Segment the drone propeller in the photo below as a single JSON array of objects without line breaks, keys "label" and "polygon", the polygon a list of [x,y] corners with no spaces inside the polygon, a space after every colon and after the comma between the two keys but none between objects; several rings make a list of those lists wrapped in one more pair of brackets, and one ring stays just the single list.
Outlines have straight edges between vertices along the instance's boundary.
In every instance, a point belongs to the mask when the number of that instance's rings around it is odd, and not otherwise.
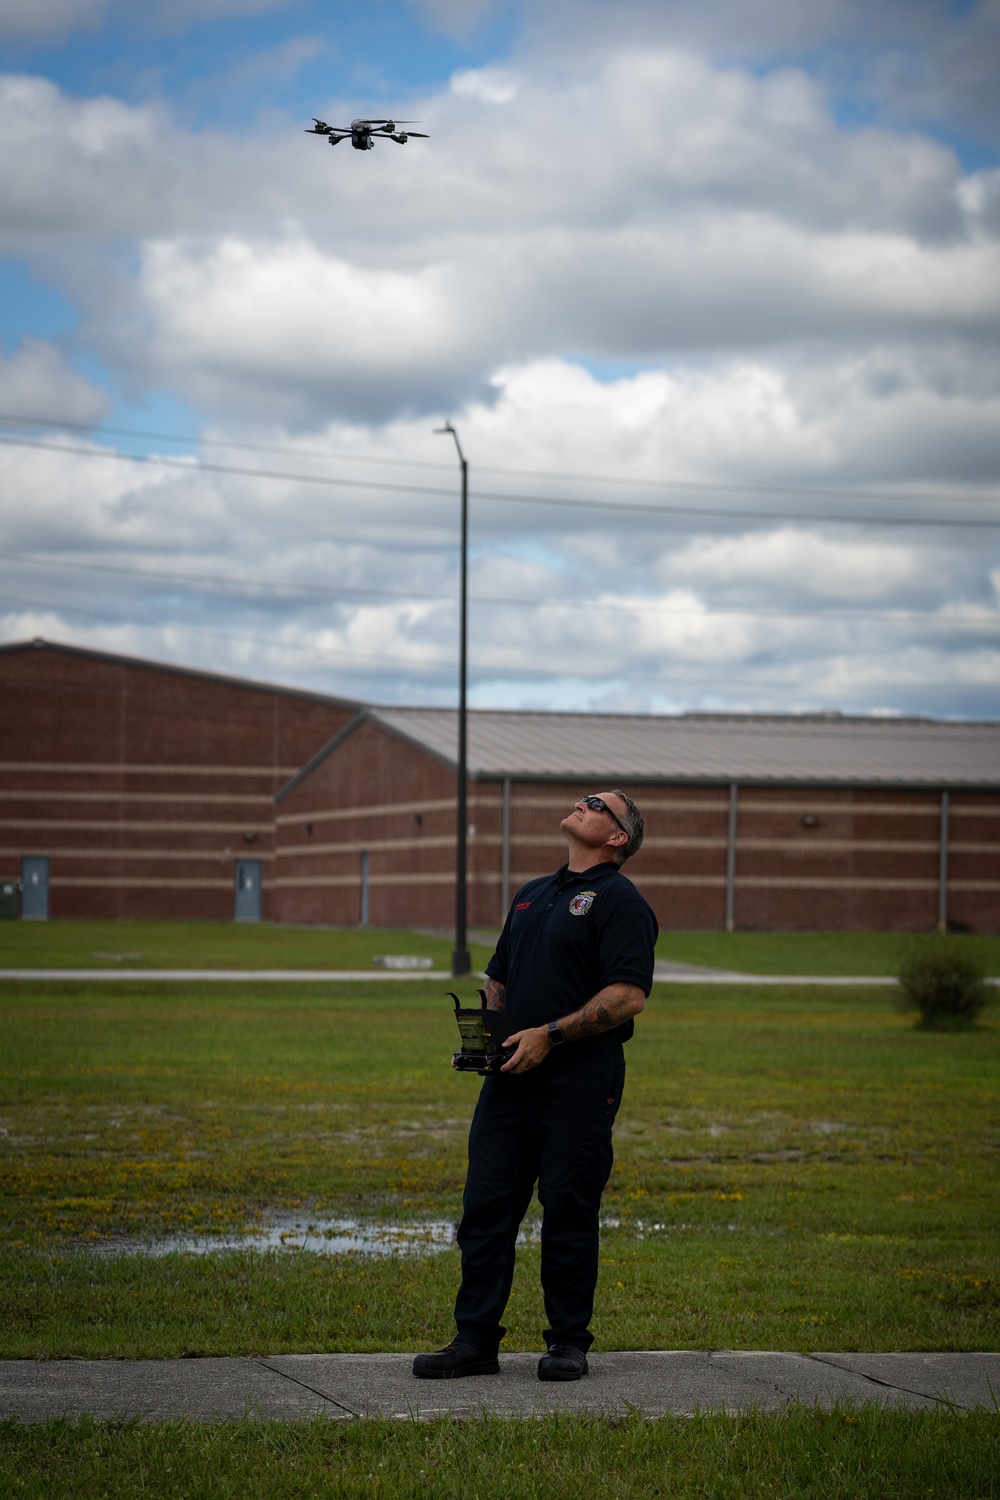
[{"label": "drone propeller", "polygon": [[430,138],[426,133],[399,131],[401,132],[389,134],[389,138],[400,144],[405,144],[410,137],[423,138]]},{"label": "drone propeller", "polygon": [[331,127],[321,120],[313,116],[314,122],[314,126],[310,129],[306,129],[304,133],[314,133],[322,135],[326,135],[330,133],[333,127]]}]

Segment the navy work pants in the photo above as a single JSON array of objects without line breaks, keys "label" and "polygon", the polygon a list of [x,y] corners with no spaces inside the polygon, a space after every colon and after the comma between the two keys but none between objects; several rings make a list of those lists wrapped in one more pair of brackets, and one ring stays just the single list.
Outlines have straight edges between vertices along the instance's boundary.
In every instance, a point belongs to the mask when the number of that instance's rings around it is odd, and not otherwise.
[{"label": "navy work pants", "polygon": [[459,1339],[493,1355],[506,1331],[501,1322],[513,1281],[516,1237],[536,1183],[542,1208],[541,1277],[547,1319],[546,1344],[566,1343],[586,1351],[593,1341],[589,1329],[598,1272],[600,1201],[613,1164],[612,1129],[624,1086],[625,1066],[621,1043],[591,1048],[569,1044],[526,1075],[489,1075],[484,1081],[470,1130],[469,1163],[458,1241],[462,1255],[462,1281],[454,1309]]}]

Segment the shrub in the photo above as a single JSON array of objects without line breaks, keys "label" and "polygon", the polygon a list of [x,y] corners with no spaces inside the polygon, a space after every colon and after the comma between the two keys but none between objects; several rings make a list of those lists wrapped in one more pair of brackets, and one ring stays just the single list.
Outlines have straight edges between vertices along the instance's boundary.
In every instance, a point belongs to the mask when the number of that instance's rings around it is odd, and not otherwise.
[{"label": "shrub", "polygon": [[965,940],[944,936],[917,938],[902,954],[898,970],[902,1002],[905,1008],[918,1010],[921,1015],[917,1023],[922,1029],[955,1030],[970,1026],[990,1000],[984,967],[976,950]]}]

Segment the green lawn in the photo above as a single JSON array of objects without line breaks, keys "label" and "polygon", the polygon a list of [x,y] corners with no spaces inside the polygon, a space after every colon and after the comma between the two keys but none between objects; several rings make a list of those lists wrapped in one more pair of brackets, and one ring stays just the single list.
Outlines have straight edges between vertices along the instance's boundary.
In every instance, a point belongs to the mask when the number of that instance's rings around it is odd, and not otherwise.
[{"label": "green lawn", "polygon": [[789,1500],[979,1500],[1000,1495],[1000,1424],[992,1413],[881,1411],[871,1406],[825,1413],[793,1408],[778,1416],[707,1416],[649,1421],[635,1415],[617,1421],[564,1416],[518,1422],[490,1416],[473,1421],[251,1422],[133,1424],[56,1421],[29,1426],[0,1423],[0,1492],[33,1500],[55,1497],[212,1497],[216,1500],[296,1500],[309,1497],[361,1496],[399,1500],[574,1500],[582,1496],[609,1495],[617,1499],[739,1500],[770,1495]]},{"label": "green lawn", "polygon": [[[656,956],[661,959],[757,974],[845,975],[874,976],[894,974],[901,951],[910,940],[906,934],[875,932],[828,932],[800,933],[737,932],[733,933],[667,932],[660,935]],[[956,936],[951,940],[958,946],[978,952],[989,974],[1000,975],[1000,937]]]},{"label": "green lawn", "polygon": [[[479,1082],[446,1066],[457,1036],[442,982],[243,986],[6,981],[0,988],[0,1356],[125,1356],[426,1348],[449,1336],[457,1253],[383,1260],[301,1253],[109,1254],[84,1248],[136,1237],[248,1225],[275,1211],[296,1209],[308,1218],[452,1218],[459,1212],[466,1128]],[[991,1019],[965,1034],[919,1033],[882,991],[658,987],[628,1049],[630,1070],[609,1193],[596,1333],[602,1348],[997,1349],[1000,1306],[998,1151],[1000,1147],[1000,1025]],[[507,1348],[536,1350],[543,1323],[534,1246],[521,1252]]]},{"label": "green lawn", "polygon": [[[122,968],[291,969],[372,969],[375,954],[411,954],[431,957],[438,969],[450,969],[453,941],[401,929],[330,928],[256,924],[143,921],[66,921],[44,922],[0,922],[0,967],[76,967],[105,968],[120,964]],[[493,950],[472,945],[473,964],[481,970]]]},{"label": "green lawn", "polygon": [[[370,969],[375,954],[418,954],[432,957],[437,968],[449,969],[453,941],[401,929],[339,929],[222,923],[55,921],[46,923],[0,921],[0,967],[108,967],[116,963],[128,968],[283,968]],[[894,972],[906,935],[890,933],[838,932],[796,933],[665,933],[660,936],[656,954],[662,959],[760,974],[885,975]],[[1000,937],[955,937],[956,944],[978,950],[990,972],[1000,976]],[[480,972],[492,949],[472,944],[473,967]]]}]

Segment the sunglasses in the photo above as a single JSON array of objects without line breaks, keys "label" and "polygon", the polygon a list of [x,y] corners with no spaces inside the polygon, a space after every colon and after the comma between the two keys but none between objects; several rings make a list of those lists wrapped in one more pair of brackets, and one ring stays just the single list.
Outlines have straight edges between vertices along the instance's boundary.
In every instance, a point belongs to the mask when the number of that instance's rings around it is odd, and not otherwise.
[{"label": "sunglasses", "polygon": [[581,798],[580,802],[591,810],[606,813],[611,817],[618,827],[622,831],[631,839],[631,834],[629,830],[602,798],[596,795],[589,795]]}]

